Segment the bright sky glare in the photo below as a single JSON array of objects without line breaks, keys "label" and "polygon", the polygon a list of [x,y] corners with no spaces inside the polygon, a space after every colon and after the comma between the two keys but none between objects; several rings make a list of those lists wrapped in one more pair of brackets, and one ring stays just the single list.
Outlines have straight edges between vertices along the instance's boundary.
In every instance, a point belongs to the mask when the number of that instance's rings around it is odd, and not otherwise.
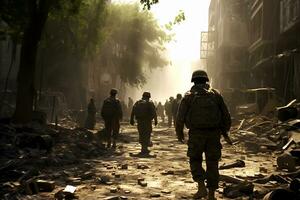
[{"label": "bright sky glare", "polygon": [[[173,42],[167,44],[167,50],[168,58],[171,62],[173,64],[162,69],[154,70],[148,75],[148,82],[142,89],[143,91],[147,90],[151,92],[154,99],[155,100],[163,101],[170,96],[176,96],[177,93],[185,93],[191,87],[190,78],[192,71],[192,65],[199,63],[200,55],[200,39],[201,31],[208,31],[208,12],[210,0],[160,0],[158,4],[153,6],[151,10],[162,26],[173,20],[180,10],[183,10],[185,14],[186,20],[180,24],[175,26],[173,32],[176,34]],[[136,0],[116,0],[113,2],[122,2],[129,3],[136,2]],[[142,91],[138,91],[136,94],[136,98],[140,98]],[[201,65],[196,67],[201,68]]]}]

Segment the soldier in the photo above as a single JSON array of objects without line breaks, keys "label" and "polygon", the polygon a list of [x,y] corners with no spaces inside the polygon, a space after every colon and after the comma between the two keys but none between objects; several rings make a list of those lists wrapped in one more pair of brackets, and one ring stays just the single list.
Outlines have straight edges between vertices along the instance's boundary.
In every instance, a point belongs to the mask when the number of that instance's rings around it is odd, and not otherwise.
[{"label": "soldier", "polygon": [[119,133],[120,125],[120,120],[122,120],[123,114],[121,105],[120,101],[116,98],[117,93],[118,93],[117,89],[112,88],[110,92],[110,97],[104,100],[101,112],[101,116],[103,117],[105,124],[105,128],[107,144],[107,148],[111,148],[111,139],[113,139],[113,148],[116,148],[116,141]]},{"label": "soldier", "polygon": [[158,116],[160,116],[162,120],[163,124],[165,122],[164,107],[160,101],[157,106],[157,112]]},{"label": "soldier", "polygon": [[[195,199],[207,196],[207,187],[209,191],[208,194],[208,200],[215,200],[215,191],[218,187],[219,177],[218,162],[221,157],[221,150],[220,135],[223,134],[228,138],[227,133],[229,131],[231,124],[231,117],[221,95],[215,90],[211,88],[207,83],[209,79],[206,72],[202,70],[197,70],[192,75],[192,81],[194,84],[190,91],[186,93],[180,104],[177,116],[176,132],[179,141],[183,142],[184,138],[183,129],[185,124],[189,131],[188,150],[187,154],[189,158],[190,167],[192,175],[194,181],[198,183],[198,190],[194,197]],[[201,155],[205,152],[206,164],[206,171],[203,169],[202,164],[203,159]],[[207,181],[207,185],[204,184],[205,178]]]},{"label": "soldier", "polygon": [[94,103],[94,99],[92,98],[91,98],[89,103],[88,106],[87,112],[88,110],[87,118],[85,123],[85,127],[88,129],[94,129],[94,128],[96,121],[96,108]]},{"label": "soldier", "polygon": [[176,98],[177,99],[173,100],[172,107],[172,114],[174,121],[174,125],[176,128],[176,119],[178,108],[180,104],[182,97],[182,95],[181,94],[177,94]]},{"label": "soldier", "polygon": [[169,128],[172,127],[173,116],[172,115],[172,105],[174,98],[172,97],[170,97],[168,102],[167,100],[164,106],[165,106],[165,111],[168,118],[168,126]]},{"label": "soldier", "polygon": [[137,121],[137,126],[139,134],[139,141],[141,145],[141,150],[140,154],[143,155],[147,155],[151,152],[148,149],[151,145],[152,120],[154,119],[155,125],[156,126],[158,122],[157,123],[157,118],[156,109],[154,104],[151,100],[150,102],[151,94],[148,92],[144,92],[141,100],[137,101],[134,105],[132,110],[130,122],[131,125],[134,125],[134,117]]}]

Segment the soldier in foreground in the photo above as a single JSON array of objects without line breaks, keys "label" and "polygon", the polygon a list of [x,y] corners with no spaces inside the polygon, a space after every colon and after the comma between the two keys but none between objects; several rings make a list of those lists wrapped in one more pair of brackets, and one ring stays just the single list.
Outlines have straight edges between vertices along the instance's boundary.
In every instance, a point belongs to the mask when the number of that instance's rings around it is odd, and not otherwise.
[{"label": "soldier in foreground", "polygon": [[140,154],[143,155],[148,155],[150,152],[148,148],[151,144],[152,123],[153,118],[156,126],[158,122],[157,123],[157,118],[156,109],[154,104],[151,100],[150,102],[151,94],[148,92],[144,92],[141,100],[137,101],[134,105],[131,114],[130,124],[134,126],[134,117],[137,121],[137,125],[139,136],[139,141],[141,145],[141,150]]},{"label": "soldier in foreground", "polygon": [[111,148],[111,140],[113,140],[113,148],[116,148],[116,141],[119,134],[120,124],[121,119],[122,121],[123,114],[121,105],[120,101],[116,98],[117,93],[118,93],[117,89],[111,89],[110,93],[110,97],[104,100],[103,105],[101,111],[101,115],[104,120],[105,124],[105,128],[107,144],[107,148]]},{"label": "soldier in foreground", "polygon": [[[231,124],[231,117],[221,95],[215,90],[211,88],[207,83],[209,79],[206,72],[201,70],[196,70],[192,76],[192,81],[194,85],[189,92],[187,92],[182,100],[178,110],[176,129],[178,140],[182,142],[184,141],[184,136],[183,129],[185,124],[189,131],[188,150],[187,154],[189,158],[190,167],[192,175],[194,181],[198,183],[198,190],[193,198],[198,199],[207,196],[207,187],[209,191],[208,194],[208,200],[215,200],[215,191],[218,187],[219,178],[218,163],[221,156],[221,147],[220,138],[221,134],[228,138],[227,133],[229,131]],[[206,164],[206,171],[202,168],[203,154],[205,152]],[[207,180],[207,185],[205,186],[204,180]]]}]

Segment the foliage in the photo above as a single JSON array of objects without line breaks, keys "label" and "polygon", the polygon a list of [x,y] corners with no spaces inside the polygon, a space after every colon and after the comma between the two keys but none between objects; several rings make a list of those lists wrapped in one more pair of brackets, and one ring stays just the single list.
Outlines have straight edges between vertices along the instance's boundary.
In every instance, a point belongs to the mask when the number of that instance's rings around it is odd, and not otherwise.
[{"label": "foliage", "polygon": [[118,73],[123,81],[132,85],[138,86],[143,84],[147,81],[144,75],[144,69],[149,68],[151,69],[168,65],[163,55],[164,51],[164,43],[168,41],[169,37],[161,28],[151,13],[145,10],[140,10],[138,5],[130,4],[112,4],[109,8],[105,29],[104,27],[105,39],[100,56],[102,65],[114,70]]},{"label": "foliage", "polygon": [[181,22],[185,21],[185,15],[183,11],[181,9],[178,14],[174,19],[174,20],[165,25],[165,28],[170,31],[172,30],[174,25],[180,24]]},{"label": "foliage", "polygon": [[[2,0],[0,6],[0,20],[6,24],[4,25],[2,24],[0,31],[0,35],[9,35],[12,39],[16,41],[21,42],[24,35],[25,30],[28,26],[31,18],[34,12],[45,12],[45,14],[49,13],[60,12],[71,14],[77,13],[83,1],[83,0],[34,0]],[[44,5],[44,9],[42,9],[41,5]]]},{"label": "foliage", "polygon": [[144,9],[146,9],[150,10],[152,5],[156,4],[160,1],[158,0],[140,0],[140,2],[144,7]]}]

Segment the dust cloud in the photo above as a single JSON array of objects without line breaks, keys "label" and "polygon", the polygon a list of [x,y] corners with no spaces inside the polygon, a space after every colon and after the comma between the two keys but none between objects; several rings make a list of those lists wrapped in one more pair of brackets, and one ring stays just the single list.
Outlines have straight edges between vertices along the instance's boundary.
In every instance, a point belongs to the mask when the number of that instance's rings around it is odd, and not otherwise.
[{"label": "dust cloud", "polygon": [[[183,94],[189,90],[192,85],[190,81],[191,77],[192,71],[196,69],[206,69],[205,62],[206,61],[200,60],[200,41],[201,31],[206,31],[208,28],[208,11],[210,0],[193,0],[185,1],[163,0],[152,8],[151,11],[157,19],[161,26],[163,26],[172,20],[181,9],[185,14],[186,20],[180,24],[174,26],[172,31],[174,34],[173,40],[167,44],[166,49],[167,60],[169,60],[169,65],[161,69],[157,69],[149,71],[146,71],[147,83],[140,88],[133,88],[127,87],[127,95],[135,99],[141,98],[142,92],[145,91],[150,91],[152,95],[152,100],[159,102],[159,101],[163,102],[171,96],[176,96],[177,92]],[[121,2],[132,2],[132,0],[124,0]]]}]

